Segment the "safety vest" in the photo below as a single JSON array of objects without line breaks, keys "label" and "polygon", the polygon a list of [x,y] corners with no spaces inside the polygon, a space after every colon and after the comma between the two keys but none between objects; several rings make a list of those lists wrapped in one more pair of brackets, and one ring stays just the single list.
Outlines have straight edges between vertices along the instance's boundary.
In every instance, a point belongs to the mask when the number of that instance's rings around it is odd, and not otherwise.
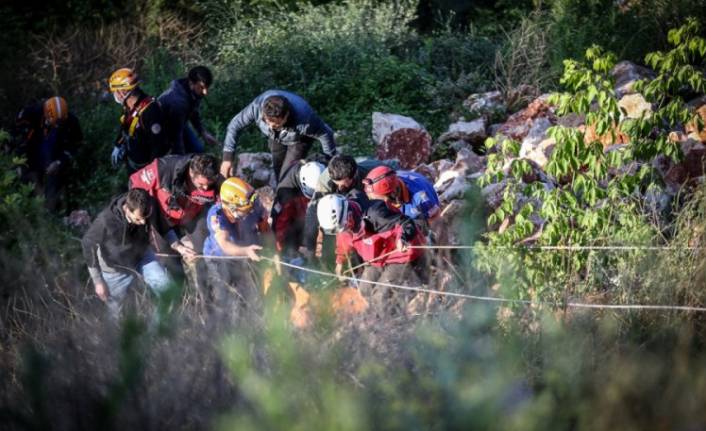
[{"label": "safety vest", "polygon": [[120,118],[121,128],[126,137],[132,139],[134,136],[140,120],[142,113],[155,101],[155,97],[145,97],[137,103],[135,107],[126,114],[123,114]]}]

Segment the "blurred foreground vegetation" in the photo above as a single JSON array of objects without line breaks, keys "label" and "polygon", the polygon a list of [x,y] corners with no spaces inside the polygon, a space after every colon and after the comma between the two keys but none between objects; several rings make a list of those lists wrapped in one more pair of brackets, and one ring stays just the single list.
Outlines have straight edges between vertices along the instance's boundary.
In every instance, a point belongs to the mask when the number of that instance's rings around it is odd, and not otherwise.
[{"label": "blurred foreground vegetation", "polygon": [[[704,251],[685,247],[702,242],[706,226],[706,189],[700,188],[674,206],[667,226],[655,223],[631,203],[613,206],[597,237],[645,244],[657,238],[679,250],[583,253],[537,257],[518,252],[499,255],[462,252],[451,256],[459,272],[446,289],[481,295],[499,293],[511,299],[547,299],[551,306],[500,306],[484,303],[462,303],[447,313],[381,321],[361,317],[341,324],[322,314],[310,331],[297,332],[288,325],[285,295],[273,295],[261,318],[233,320],[205,313],[197,293],[175,291],[176,304],[151,304],[145,293],[136,295],[136,313],[116,327],[104,320],[103,309],[89,286],[74,233],[41,209],[41,204],[14,176],[13,166],[20,161],[1,155],[0,256],[0,426],[14,429],[509,429],[703,429],[706,425],[705,327],[703,313],[666,311],[578,311],[562,306],[570,300],[704,305]],[[370,114],[376,110],[410,115],[428,127],[435,137],[465,112],[461,103],[469,94],[498,88],[522,106],[524,85],[541,92],[557,89],[564,58],[580,58],[587,47],[597,43],[619,57],[641,62],[647,52],[669,48],[667,32],[692,16],[703,23],[706,3],[696,2],[577,0],[469,2],[282,1],[228,0],[122,2],[86,0],[31,9],[32,2],[0,5],[1,55],[0,120],[7,131],[17,109],[31,100],[55,93],[64,94],[80,118],[86,137],[70,188],[72,205],[95,213],[125,181],[110,168],[109,157],[119,109],[103,92],[105,79],[115,67],[136,66],[154,96],[195,63],[213,67],[217,78],[202,111],[208,127],[223,138],[226,122],[256,95],[272,86],[303,94],[340,134],[340,142],[353,154],[370,154]],[[487,224],[479,203],[470,196],[466,243],[474,243]],[[554,243],[586,238],[591,232],[568,226]],[[263,151],[263,141],[252,134],[242,148]],[[520,51],[525,61],[509,62]],[[587,206],[571,209],[585,216]]]}]

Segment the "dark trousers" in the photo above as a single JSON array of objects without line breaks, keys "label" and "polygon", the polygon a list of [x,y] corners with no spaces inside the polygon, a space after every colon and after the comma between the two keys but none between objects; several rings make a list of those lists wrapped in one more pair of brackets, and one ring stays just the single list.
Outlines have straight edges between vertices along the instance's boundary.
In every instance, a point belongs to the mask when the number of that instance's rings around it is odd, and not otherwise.
[{"label": "dark trousers", "polygon": [[404,264],[390,264],[380,267],[370,265],[365,268],[359,279],[359,291],[368,300],[371,310],[379,316],[385,316],[389,317],[405,315],[407,303],[413,298],[416,292],[377,284],[375,282],[418,287],[420,282],[415,266],[417,262]]},{"label": "dark trousers", "polygon": [[244,317],[242,310],[257,313],[260,308],[261,300],[253,274],[246,261],[238,260],[207,259],[205,265],[207,272],[207,283],[212,307],[215,311],[231,318],[236,317]]},{"label": "dark trousers", "polygon": [[307,155],[312,145],[311,141],[306,142],[302,141],[291,145],[283,145],[277,140],[270,140],[268,144],[272,155],[273,167],[278,182],[279,184],[282,168],[288,166],[296,160],[304,159]]}]

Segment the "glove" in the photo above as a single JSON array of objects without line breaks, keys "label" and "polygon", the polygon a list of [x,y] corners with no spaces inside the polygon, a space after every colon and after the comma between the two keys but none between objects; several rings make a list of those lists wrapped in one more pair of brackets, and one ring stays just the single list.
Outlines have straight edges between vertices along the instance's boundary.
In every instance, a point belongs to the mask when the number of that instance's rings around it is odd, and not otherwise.
[{"label": "glove", "polygon": [[118,167],[124,160],[126,155],[126,151],[124,146],[115,146],[113,150],[111,155],[111,159],[113,167]]}]

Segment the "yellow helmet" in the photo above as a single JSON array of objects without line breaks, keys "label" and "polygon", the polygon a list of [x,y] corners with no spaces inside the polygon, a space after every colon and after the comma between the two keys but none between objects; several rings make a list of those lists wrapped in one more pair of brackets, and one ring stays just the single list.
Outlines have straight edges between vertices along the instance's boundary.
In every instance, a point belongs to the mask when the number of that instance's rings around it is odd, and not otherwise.
[{"label": "yellow helmet", "polygon": [[109,85],[109,91],[113,92],[121,90],[132,90],[136,88],[140,83],[139,77],[136,72],[129,68],[122,68],[115,71],[110,77],[108,81]]},{"label": "yellow helmet", "polygon": [[57,96],[58,97],[51,97],[44,102],[43,109],[43,114],[45,125],[49,127],[55,127],[60,122],[65,121],[68,117],[68,106],[65,99]]},{"label": "yellow helmet", "polygon": [[247,212],[251,211],[257,198],[254,188],[246,182],[239,178],[235,177],[231,177],[224,181],[220,189],[220,197],[223,204],[232,210],[236,210],[240,212]]}]

